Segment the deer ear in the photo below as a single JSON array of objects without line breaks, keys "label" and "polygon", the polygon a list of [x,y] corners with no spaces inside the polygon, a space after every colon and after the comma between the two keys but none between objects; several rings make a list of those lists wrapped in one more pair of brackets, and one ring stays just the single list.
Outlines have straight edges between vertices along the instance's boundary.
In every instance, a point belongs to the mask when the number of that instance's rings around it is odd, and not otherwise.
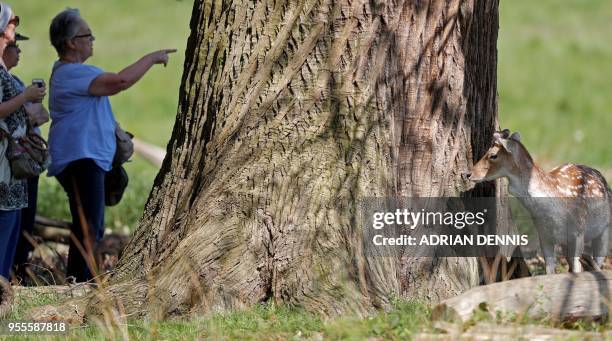
[{"label": "deer ear", "polygon": [[515,141],[520,142],[521,137],[520,133],[516,132],[514,133],[510,136],[510,140],[511,139]]},{"label": "deer ear", "polygon": [[493,136],[495,140],[500,139],[506,139],[509,137],[510,133],[509,129],[504,129],[501,131],[496,131],[493,135]]},{"label": "deer ear", "polygon": [[510,143],[509,144],[510,140],[506,139],[499,139],[499,142],[504,149],[505,150],[509,153],[512,154],[512,147]]}]

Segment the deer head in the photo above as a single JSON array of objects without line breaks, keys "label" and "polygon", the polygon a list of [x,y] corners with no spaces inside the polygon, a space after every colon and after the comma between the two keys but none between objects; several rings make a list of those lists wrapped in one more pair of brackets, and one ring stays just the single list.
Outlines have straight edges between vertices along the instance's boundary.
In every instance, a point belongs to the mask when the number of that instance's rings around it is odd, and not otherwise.
[{"label": "deer head", "polygon": [[529,155],[520,143],[520,135],[517,131],[511,135],[509,129],[505,129],[494,134],[493,144],[479,161],[471,167],[470,171],[461,175],[464,179],[476,182],[490,181],[502,177],[506,177],[514,175],[519,175],[524,165],[524,157],[526,156],[530,159]]}]

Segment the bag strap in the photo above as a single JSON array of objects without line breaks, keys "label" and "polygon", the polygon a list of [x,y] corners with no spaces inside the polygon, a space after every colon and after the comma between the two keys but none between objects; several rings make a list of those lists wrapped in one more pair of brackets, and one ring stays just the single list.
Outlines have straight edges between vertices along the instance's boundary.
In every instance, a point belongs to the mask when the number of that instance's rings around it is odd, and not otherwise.
[{"label": "bag strap", "polygon": [[28,136],[24,137],[25,140],[29,142],[29,143],[32,147],[41,151],[45,151],[48,149],[48,145],[46,141],[43,138],[36,134],[33,134]]}]

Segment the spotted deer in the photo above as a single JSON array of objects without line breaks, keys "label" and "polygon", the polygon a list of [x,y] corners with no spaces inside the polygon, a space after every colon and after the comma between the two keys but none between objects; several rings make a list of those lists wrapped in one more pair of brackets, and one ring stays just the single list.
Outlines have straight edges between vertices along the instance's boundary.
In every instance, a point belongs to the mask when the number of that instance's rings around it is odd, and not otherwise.
[{"label": "spotted deer", "polygon": [[530,213],[536,226],[546,265],[546,274],[555,273],[556,261],[554,248],[557,243],[566,247],[566,256],[572,272],[582,272],[580,257],[585,250],[585,244],[590,243],[594,270],[600,270],[608,250],[608,237],[612,212],[612,193],[605,179],[599,171],[583,165],[565,164],[546,172],[536,165],[529,153],[520,140],[520,135],[517,131],[511,135],[509,129],[495,133],[493,144],[486,153],[463,177],[476,183],[504,177],[508,179],[510,193],[514,195]]}]

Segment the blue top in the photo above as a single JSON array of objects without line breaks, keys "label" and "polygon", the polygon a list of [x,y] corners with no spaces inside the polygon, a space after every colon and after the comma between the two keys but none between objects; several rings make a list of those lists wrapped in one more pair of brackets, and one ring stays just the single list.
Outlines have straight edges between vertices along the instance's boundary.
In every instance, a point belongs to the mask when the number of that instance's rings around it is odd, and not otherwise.
[{"label": "blue top", "polygon": [[91,65],[76,63],[62,63],[57,61],[54,65],[49,91],[49,107],[51,122],[49,133],[49,146],[51,161],[48,171],[49,176],[56,176],[72,161],[87,158],[91,159],[101,168],[107,172],[111,169],[116,147],[115,132],[116,124],[108,96],[90,96],[88,89],[93,80],[105,72],[101,69]]}]

